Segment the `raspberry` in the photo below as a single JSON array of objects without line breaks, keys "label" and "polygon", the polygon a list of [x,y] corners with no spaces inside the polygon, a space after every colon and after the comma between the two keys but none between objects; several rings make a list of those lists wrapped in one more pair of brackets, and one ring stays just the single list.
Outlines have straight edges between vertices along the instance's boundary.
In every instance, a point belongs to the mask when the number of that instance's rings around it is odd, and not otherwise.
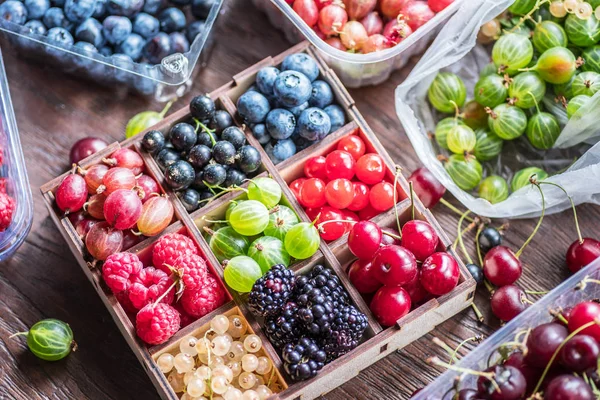
[{"label": "raspberry", "polygon": [[143,307],[136,315],[136,331],[138,336],[146,343],[152,345],[157,345],[165,342],[177,332],[180,328],[180,316],[176,309],[169,305],[162,303],[156,304],[149,304]]},{"label": "raspberry", "polygon": [[222,288],[217,281],[211,274],[207,274],[203,285],[193,290],[184,290],[183,294],[180,300],[184,310],[193,317],[199,318],[211,312],[223,304],[225,300],[225,294]]},{"label": "raspberry", "polygon": [[146,305],[154,302],[170,288],[169,293],[161,299],[161,303],[172,304],[175,296],[175,288],[171,287],[174,281],[166,273],[153,267],[145,267],[139,274],[136,279],[131,285],[129,291],[129,297],[133,305],[136,309],[140,309]]},{"label": "raspberry", "polygon": [[0,193],[2,193],[6,194],[7,192],[7,186],[8,182],[7,178],[0,178]]},{"label": "raspberry", "polygon": [[12,220],[13,215],[15,207],[15,201],[9,196],[5,193],[0,192],[0,232],[4,231],[9,227]]},{"label": "raspberry", "polygon": [[188,314],[183,308],[181,302],[177,302],[172,306],[179,312],[180,316],[180,321],[181,328],[183,328],[189,325],[197,319],[193,317]]},{"label": "raspberry", "polygon": [[139,259],[138,256],[132,253],[122,252],[110,255],[103,264],[102,275],[105,282],[114,294],[126,291],[143,268],[143,265]]},{"label": "raspberry", "polygon": [[173,266],[176,269],[183,270],[183,274],[182,279],[185,289],[193,290],[202,285],[208,273],[206,263],[202,257],[196,254],[185,254],[176,260]]},{"label": "raspberry", "polygon": [[138,310],[138,309],[134,307],[130,299],[129,298],[129,291],[126,290],[115,294],[115,296],[122,307],[125,311],[125,312],[135,314]]},{"label": "raspberry", "polygon": [[173,266],[178,258],[184,255],[195,254],[199,254],[196,246],[192,239],[184,235],[176,233],[172,233],[164,236],[157,241],[152,250],[152,262],[155,267],[162,270],[167,273],[170,273],[169,269],[167,265]]}]

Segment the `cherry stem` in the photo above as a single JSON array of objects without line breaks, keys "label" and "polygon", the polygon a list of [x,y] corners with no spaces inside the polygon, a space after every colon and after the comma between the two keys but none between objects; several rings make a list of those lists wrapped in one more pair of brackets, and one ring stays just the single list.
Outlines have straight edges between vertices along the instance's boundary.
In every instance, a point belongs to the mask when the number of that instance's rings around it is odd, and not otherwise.
[{"label": "cherry stem", "polygon": [[495,374],[491,372],[483,372],[464,368],[442,362],[438,357],[432,357],[427,360],[428,363],[444,368],[458,372],[476,376],[480,376],[485,378],[491,381],[495,388],[495,391],[499,393],[501,392],[500,388],[495,380]]},{"label": "cherry stem", "polygon": [[459,220],[458,225],[458,241],[460,245],[462,251],[469,264],[473,264],[473,261],[468,252],[463,242],[461,230],[463,222],[465,218],[470,212],[468,209],[461,217]]},{"label": "cherry stem", "polygon": [[213,135],[214,130],[212,130],[205,126],[202,122],[195,118],[194,119],[196,126],[195,130],[197,133],[198,128],[201,127],[203,131],[207,133],[209,135],[211,142],[214,148],[216,141]]},{"label": "cherry stem", "polygon": [[412,181],[409,182],[409,183],[410,194],[411,208],[411,220],[414,220],[415,218],[414,196],[414,194]]},{"label": "cherry stem", "polygon": [[[462,230],[461,234],[464,235],[471,230],[473,226],[470,224]],[[458,235],[457,237],[453,242],[451,246],[451,247],[455,252],[458,245]]]},{"label": "cherry stem", "polygon": [[496,291],[495,290],[492,284],[485,278],[483,282],[484,282],[484,285],[488,291],[492,294]]},{"label": "cherry stem", "polygon": [[386,231],[382,229],[382,234],[386,235],[398,240],[402,240],[402,237],[398,235],[396,235],[388,231]]},{"label": "cherry stem", "polygon": [[525,296],[521,296],[521,301],[524,305],[526,303],[532,305],[536,303],[532,301]]},{"label": "cherry stem", "polygon": [[561,311],[557,311],[551,310],[549,312],[553,317],[557,319],[561,322],[566,325],[568,325],[568,320],[563,316]]},{"label": "cherry stem", "polygon": [[479,224],[476,234],[475,239],[475,244],[479,262],[480,262],[479,266],[483,267],[483,259],[479,243],[479,236],[483,229],[483,224]]},{"label": "cherry stem", "polygon": [[474,302],[473,304],[472,302],[471,306],[476,315],[478,321],[480,322],[484,322],[484,316]]},{"label": "cherry stem", "polygon": [[551,358],[545,368],[541,376],[538,381],[533,393],[537,393],[549,370],[560,351],[566,343],[573,337],[582,331],[594,325],[598,325],[598,321],[594,320],[587,323],[579,327],[569,334],[557,348],[554,352]]},{"label": "cherry stem", "polygon": [[584,290],[587,285],[587,283],[591,283],[600,284],[600,280],[593,279],[588,276],[585,276],[582,281],[578,283],[575,289],[578,290]]},{"label": "cherry stem", "polygon": [[394,182],[393,189],[394,193],[393,197],[394,203],[394,209],[396,220],[398,231],[401,236],[401,227],[397,206],[397,188],[398,178],[401,172],[401,167],[397,166],[396,167],[396,172],[394,178]]},{"label": "cherry stem", "polygon": [[[463,212],[453,205],[443,198],[441,198],[439,202],[448,208],[452,211],[459,215],[461,215],[464,213]],[[469,217],[464,218],[469,222],[473,222],[473,218]]]},{"label": "cherry stem", "polygon": [[542,211],[539,219],[537,224],[532,233],[525,242],[519,250],[515,253],[515,257],[518,259],[528,244],[530,243],[540,227],[544,218],[545,212],[545,200],[543,192],[539,184],[536,179],[536,174],[533,174],[530,178],[530,182],[539,190],[542,202]]},{"label": "cherry stem", "polygon": [[571,209],[572,207],[575,223],[576,229],[580,245],[582,242],[583,244],[583,240],[578,221],[576,207],[572,198],[568,193],[562,186],[552,182],[541,181],[539,184],[544,184],[554,186],[562,190],[569,200],[571,204]]},{"label": "cherry stem", "polygon": [[159,114],[161,118],[165,118],[164,117],[171,107],[176,100],[177,102],[177,98],[174,98],[167,103],[163,109]]},{"label": "cherry stem", "polygon": [[525,290],[526,295],[527,294],[534,295],[542,295],[542,296],[547,294],[549,292],[547,291],[537,291]]},{"label": "cherry stem", "polygon": [[477,343],[481,341],[483,337],[479,335],[477,335],[466,339],[459,343],[457,347],[456,347],[451,355],[450,362],[451,363],[454,361],[459,361],[456,358],[458,351],[461,348],[467,343],[472,341]]},{"label": "cherry stem", "polygon": [[432,340],[432,342],[444,350],[450,356],[453,354],[454,350],[453,348],[452,348],[442,340],[440,338],[436,337],[435,336]]}]

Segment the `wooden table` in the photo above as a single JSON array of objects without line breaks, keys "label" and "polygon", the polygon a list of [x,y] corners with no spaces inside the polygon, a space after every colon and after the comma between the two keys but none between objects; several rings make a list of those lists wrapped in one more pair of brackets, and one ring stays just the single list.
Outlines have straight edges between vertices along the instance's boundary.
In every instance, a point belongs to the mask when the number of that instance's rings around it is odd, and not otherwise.
[{"label": "wooden table", "polygon": [[[26,241],[14,257],[0,266],[0,399],[159,399],[154,388],[74,259],[48,215],[38,189],[44,183],[63,172],[68,166],[69,149],[77,139],[92,135],[111,141],[123,140],[125,123],[136,113],[148,109],[160,110],[162,106],[134,97],[127,97],[19,58],[3,49],[15,109],[34,199],[35,215],[32,229]],[[480,289],[476,301],[485,316],[485,324],[479,324],[469,309],[406,348],[380,361],[352,380],[327,395],[327,399],[359,399],[408,398],[414,390],[430,382],[440,373],[425,362],[430,355],[443,353],[430,341],[435,335],[453,346],[462,340],[475,335],[490,335],[500,324],[491,314],[486,292]],[[265,17],[250,6],[247,0],[227,1],[214,33],[216,45],[207,66],[200,73],[191,94],[175,103],[174,109],[186,106],[192,94],[209,91],[230,80],[231,76],[269,55],[275,55],[289,47],[281,34],[267,23]],[[564,262],[564,253],[576,235],[571,212],[547,217],[538,235],[522,257],[525,267],[520,286],[532,290],[550,290],[568,276]],[[394,143],[387,148],[397,162],[410,172],[420,164],[396,116],[393,97],[394,91],[410,71],[408,66],[380,86],[350,91],[368,122],[384,143]],[[25,330],[41,318],[58,317],[72,326],[80,349],[64,360],[56,363],[42,362],[29,353],[22,339],[8,339],[12,333]],[[534,228],[535,220],[512,221],[504,242],[517,249]],[[600,219],[600,209],[581,205],[579,211],[583,232],[590,235]],[[451,237],[455,237],[457,217],[440,205],[433,211]],[[473,254],[472,235],[466,239]],[[474,347],[467,343],[465,350]]]}]

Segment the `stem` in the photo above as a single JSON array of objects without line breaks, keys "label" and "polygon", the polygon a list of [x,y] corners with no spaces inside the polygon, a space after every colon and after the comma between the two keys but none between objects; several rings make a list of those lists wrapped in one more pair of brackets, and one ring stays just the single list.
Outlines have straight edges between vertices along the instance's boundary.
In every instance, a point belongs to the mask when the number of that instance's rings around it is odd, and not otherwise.
[{"label": "stem", "polygon": [[544,4],[548,2],[550,0],[538,0],[532,10],[531,10],[526,14],[522,17],[520,19],[518,23],[512,28],[507,32],[511,33],[514,32],[518,27],[526,21],[526,20],[531,19],[532,15]]},{"label": "stem", "polygon": [[382,234],[386,235],[398,240],[402,240],[401,236],[397,235],[394,234],[388,231],[382,230]]},{"label": "stem", "polygon": [[578,221],[576,207],[571,196],[568,193],[563,187],[555,183],[551,182],[542,181],[538,183],[540,184],[544,184],[551,185],[557,187],[565,193],[569,200],[570,201],[573,212],[575,223],[576,229],[580,244],[583,243],[583,240]]},{"label": "stem", "polygon": [[177,98],[174,98],[167,103],[163,109],[159,114],[162,120],[166,114],[171,107],[174,102],[177,101]]},{"label": "stem", "polygon": [[396,172],[394,178],[394,187],[393,185],[394,195],[393,199],[394,201],[394,209],[396,220],[398,231],[401,237],[401,227],[397,206],[397,184],[399,175],[401,172],[401,168],[398,166],[396,166]]},{"label": "stem", "polygon": [[450,100],[450,103],[454,106],[455,110],[455,120],[457,120],[460,113],[460,110],[456,102],[452,100]]},{"label": "stem", "polygon": [[204,225],[203,230],[211,236],[213,236],[215,233],[215,231],[205,226]]},{"label": "stem", "polygon": [[162,295],[158,297],[154,303],[154,305],[158,304],[179,282],[179,278],[183,276],[183,270],[176,270],[174,267],[173,269],[177,271],[175,274],[180,276],[175,278],[173,282],[169,287]]},{"label": "stem", "polygon": [[[459,215],[461,215],[464,213],[463,212],[453,205],[443,198],[441,198],[439,202],[448,208],[452,211]],[[464,218],[469,222],[473,222],[473,218],[469,217]]]},{"label": "stem", "polygon": [[540,113],[540,111],[538,103],[535,97],[531,91],[528,91],[526,94],[530,95],[533,99],[535,106],[536,109],[538,114]]},{"label": "stem", "polygon": [[585,276],[582,280],[582,281],[578,283],[575,289],[578,290],[584,290],[587,285],[587,283],[591,283],[600,284],[600,280],[592,279],[588,277],[590,276]]},{"label": "stem", "polygon": [[543,192],[539,184],[535,179],[535,174],[530,178],[530,182],[539,190],[542,202],[542,212],[537,224],[532,233],[525,242],[519,250],[515,253],[515,257],[518,259],[526,247],[531,241],[539,229],[541,225],[544,218],[545,212],[545,200]]},{"label": "stem", "polygon": [[488,291],[492,294],[495,292],[493,285],[486,279],[488,278],[484,279],[484,285]]},{"label": "stem", "polygon": [[[461,232],[462,235],[464,235],[469,232],[472,228],[473,227],[472,224],[469,224],[468,226],[464,228]],[[458,236],[453,242],[451,246],[453,250],[457,251],[456,250],[456,248],[458,244]]]},{"label": "stem", "polygon": [[459,349],[462,347],[467,343],[471,341],[480,342],[482,338],[481,336],[477,335],[476,336],[468,338],[459,343],[458,345],[451,355],[450,363],[452,363],[454,359],[455,359]]},{"label": "stem", "polygon": [[207,133],[209,136],[211,140],[211,142],[214,148],[216,141],[213,135],[214,130],[212,130],[205,126],[202,122],[195,118],[194,117],[195,124],[196,122],[196,126],[195,130],[197,131],[199,127],[201,127],[203,131]]},{"label": "stem", "polygon": [[455,371],[457,372],[464,373],[471,375],[483,377],[491,381],[494,386],[496,391],[500,393],[501,391],[498,385],[494,379],[495,377],[494,373],[477,371],[460,367],[442,362],[438,357],[433,357],[429,359],[428,358],[427,362],[434,365]]},{"label": "stem", "polygon": [[450,356],[453,354],[454,350],[447,344],[443,341],[437,337],[432,338],[432,342],[444,350]]},{"label": "stem", "polygon": [[479,309],[474,302],[473,304],[472,302],[471,306],[476,315],[478,321],[480,322],[484,322],[484,318],[483,315]]},{"label": "stem", "polygon": [[17,336],[24,336],[22,335],[26,336],[28,335],[28,331],[24,331],[26,332],[19,332],[15,333],[10,336],[9,335],[9,339],[11,339]]},{"label": "stem", "polygon": [[470,256],[467,251],[463,241],[462,238],[461,230],[463,222],[465,218],[470,212],[468,209],[461,217],[459,220],[458,225],[458,240],[462,251],[469,264],[473,264],[473,262]]},{"label": "stem", "polygon": [[479,236],[483,229],[483,225],[481,223],[478,227],[476,234],[475,241],[476,248],[479,262],[480,262],[479,266],[483,267],[483,259],[479,243]]},{"label": "stem", "polygon": [[547,291],[535,291],[525,290],[526,295],[527,294],[534,295],[542,295],[542,296],[547,294],[549,292]]},{"label": "stem", "polygon": [[207,216],[203,216],[202,219],[203,220],[207,222],[215,224],[218,223],[228,223],[228,221],[224,220],[210,220],[205,217]]},{"label": "stem", "polygon": [[353,225],[356,224],[356,221],[344,220],[337,220],[333,219],[335,220],[330,220],[324,221],[320,223],[316,226],[318,231],[321,233],[323,233],[322,229],[323,225],[330,223],[349,223]]}]

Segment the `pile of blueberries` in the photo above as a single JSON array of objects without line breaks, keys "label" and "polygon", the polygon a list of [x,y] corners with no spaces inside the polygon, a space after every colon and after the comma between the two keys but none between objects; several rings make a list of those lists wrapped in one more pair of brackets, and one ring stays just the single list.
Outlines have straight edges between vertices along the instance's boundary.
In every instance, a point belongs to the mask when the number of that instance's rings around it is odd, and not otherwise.
[{"label": "pile of blueberries", "polygon": [[190,105],[191,120],[174,124],[166,135],[158,130],[149,131],[144,136],[141,143],[145,150],[151,153],[164,173],[166,184],[175,191],[188,212],[193,212],[206,204],[225,188],[241,185],[246,178],[252,176],[261,166],[260,152],[254,147],[247,144],[243,130],[234,125],[231,115],[223,110],[218,110],[213,100],[207,94],[192,98]]},{"label": "pile of blueberries", "polygon": [[[24,33],[45,36],[57,46],[64,47],[75,45],[81,52],[89,54],[99,53],[105,56],[112,56],[118,65],[136,62],[159,64],[163,58],[172,54],[187,52],[196,36],[203,32],[206,19],[213,5],[218,0],[168,0],[176,6],[164,4],[163,0],[8,0],[0,4],[0,23],[7,21],[24,26]],[[198,19],[188,24],[183,8],[189,4],[191,15]]]},{"label": "pile of blueberries", "polygon": [[254,136],[263,146],[266,152],[275,165],[302,150],[319,141],[345,124],[346,116],[342,107],[334,103],[334,94],[330,85],[325,81],[319,79],[319,71],[316,61],[310,56],[304,53],[288,55],[281,64],[281,69],[274,67],[264,67],[257,74],[255,83],[237,101],[238,113],[252,130]]}]

